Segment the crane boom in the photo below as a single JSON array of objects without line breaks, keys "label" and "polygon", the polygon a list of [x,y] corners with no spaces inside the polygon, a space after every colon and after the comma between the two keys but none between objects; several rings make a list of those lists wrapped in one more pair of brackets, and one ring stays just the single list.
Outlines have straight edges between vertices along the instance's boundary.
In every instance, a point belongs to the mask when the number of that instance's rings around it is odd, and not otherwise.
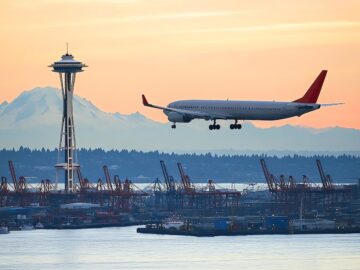
[{"label": "crane boom", "polygon": [[18,191],[18,184],[16,176],[15,171],[13,164],[13,163],[10,159],[8,162],[11,176],[13,181],[14,186],[14,190],[17,191]]},{"label": "crane boom", "polygon": [[177,163],[178,168],[180,173],[181,178],[184,189],[190,189],[191,187],[190,179],[189,179],[188,175],[185,174],[183,167],[181,163]]},{"label": "crane boom", "polygon": [[164,177],[167,190],[168,191],[173,192],[171,191],[175,191],[174,181],[172,177],[169,176],[165,163],[162,159],[160,162],[162,170]]},{"label": "crane boom", "polygon": [[80,185],[80,188],[83,189],[85,188],[85,185],[84,180],[82,176],[82,174],[80,168],[81,167],[77,167],[76,171]]},{"label": "crane boom", "polygon": [[330,175],[326,175],[323,169],[323,167],[321,162],[318,158],[316,161],[318,169],[323,186],[324,189],[332,189],[333,187],[333,186]]},{"label": "crane boom", "polygon": [[264,159],[260,159],[260,161],[264,175],[268,185],[268,187],[270,191],[276,191],[276,184],[273,177],[270,173],[267,167],[266,163]]},{"label": "crane boom", "polygon": [[114,178],[114,182],[116,191],[120,192],[121,190],[122,192],[122,184],[119,176],[117,175],[115,175]]},{"label": "crane boom", "polygon": [[160,161],[161,167],[165,181],[165,183],[168,191],[169,189],[170,191],[170,182],[169,177],[166,166],[163,160]]},{"label": "crane boom", "polygon": [[108,168],[105,164],[103,167],[103,168],[106,180],[108,190],[111,191],[113,191],[113,189],[110,176]]}]

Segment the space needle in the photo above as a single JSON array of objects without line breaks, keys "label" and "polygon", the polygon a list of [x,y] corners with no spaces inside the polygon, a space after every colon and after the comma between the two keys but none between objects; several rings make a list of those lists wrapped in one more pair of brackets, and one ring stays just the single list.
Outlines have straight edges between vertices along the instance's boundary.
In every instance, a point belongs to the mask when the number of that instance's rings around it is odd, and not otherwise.
[{"label": "space needle", "polygon": [[[73,55],[69,54],[67,45],[67,52],[61,58],[61,60],[55,62],[48,67],[51,67],[53,72],[59,73],[59,75],[63,100],[63,111],[60,135],[60,141],[58,151],[58,163],[54,166],[59,170],[64,170],[65,174],[65,193],[72,193],[75,191],[74,178],[74,172],[79,166],[75,152],[76,152],[76,144],[74,123],[73,110],[73,96],[76,74],[76,73],[84,71],[82,69],[88,66],[74,59]],[[64,157],[63,162],[61,160],[62,152]]]}]

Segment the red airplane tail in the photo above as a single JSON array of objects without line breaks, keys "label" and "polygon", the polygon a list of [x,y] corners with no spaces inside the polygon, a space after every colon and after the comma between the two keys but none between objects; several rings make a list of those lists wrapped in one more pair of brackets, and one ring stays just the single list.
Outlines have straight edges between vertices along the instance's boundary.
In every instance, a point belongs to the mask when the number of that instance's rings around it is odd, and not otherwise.
[{"label": "red airplane tail", "polygon": [[144,94],[142,94],[142,101],[144,106],[148,106],[149,104]]},{"label": "red airplane tail", "polygon": [[305,103],[316,103],[323,85],[327,72],[327,70],[322,70],[321,72],[312,84],[303,97],[292,102]]}]

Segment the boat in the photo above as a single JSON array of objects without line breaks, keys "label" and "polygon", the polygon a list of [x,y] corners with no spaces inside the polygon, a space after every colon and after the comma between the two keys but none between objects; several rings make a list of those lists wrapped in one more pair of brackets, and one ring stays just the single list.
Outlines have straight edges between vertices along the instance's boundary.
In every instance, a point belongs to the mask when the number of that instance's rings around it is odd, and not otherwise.
[{"label": "boat", "polygon": [[1,226],[0,229],[0,234],[8,234],[9,232],[8,227],[4,226]]},{"label": "boat", "polygon": [[336,229],[336,226],[335,221],[325,219],[317,218],[315,219],[295,219],[290,222],[290,226],[292,227],[294,231],[317,231],[332,230]]},{"label": "boat", "polygon": [[44,229],[44,225],[40,222],[39,222],[35,225],[35,229]]},{"label": "boat", "polygon": [[184,221],[174,217],[172,218],[164,219],[163,222],[163,226],[165,229],[176,230],[180,230],[183,225],[184,227]]},{"label": "boat", "polygon": [[24,224],[20,226],[20,230],[24,231],[33,230],[35,229],[33,225],[25,224]]}]

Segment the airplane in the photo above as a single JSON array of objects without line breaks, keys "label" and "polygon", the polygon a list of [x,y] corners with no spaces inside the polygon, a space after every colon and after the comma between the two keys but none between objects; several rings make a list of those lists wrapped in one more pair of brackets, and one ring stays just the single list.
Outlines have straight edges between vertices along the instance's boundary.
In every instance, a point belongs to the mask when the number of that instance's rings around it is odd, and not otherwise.
[{"label": "airplane", "polygon": [[213,120],[213,124],[209,125],[209,130],[220,130],[220,125],[216,124],[216,120],[234,120],[235,122],[230,125],[230,129],[241,129],[242,125],[237,121],[246,120],[267,120],[269,121],[283,119],[297,116],[299,117],[304,114],[318,109],[322,106],[326,106],[339,105],[344,103],[322,104],[316,104],[328,70],[322,70],[318,76],[304,95],[304,96],[291,102],[261,101],[246,101],[224,100],[183,100],[172,102],[166,107],[154,105],[149,103],[144,95],[142,95],[143,105],[149,107],[163,110],[169,121],[173,123],[171,127],[174,129],[176,128],[176,123],[188,123],[194,119]]}]

